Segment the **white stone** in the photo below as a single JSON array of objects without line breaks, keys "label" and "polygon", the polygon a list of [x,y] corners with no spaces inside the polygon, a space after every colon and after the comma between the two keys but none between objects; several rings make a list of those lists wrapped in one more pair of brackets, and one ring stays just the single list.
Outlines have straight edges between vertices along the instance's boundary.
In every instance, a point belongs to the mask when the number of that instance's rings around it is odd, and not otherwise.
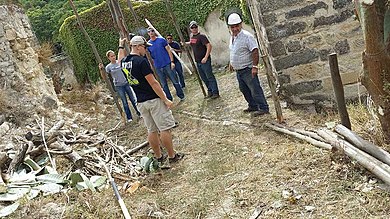
[{"label": "white stone", "polygon": [[4,135],[9,131],[10,127],[8,123],[6,122],[5,122],[1,125],[0,126],[0,136],[3,136]]}]

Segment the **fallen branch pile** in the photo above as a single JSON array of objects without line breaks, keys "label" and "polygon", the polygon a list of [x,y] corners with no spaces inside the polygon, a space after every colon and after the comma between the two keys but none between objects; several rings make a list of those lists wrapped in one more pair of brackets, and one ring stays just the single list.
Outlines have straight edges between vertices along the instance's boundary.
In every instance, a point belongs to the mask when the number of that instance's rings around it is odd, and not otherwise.
[{"label": "fallen branch pile", "polygon": [[335,149],[341,151],[349,157],[357,161],[361,165],[380,179],[387,184],[390,185],[390,154],[381,148],[363,139],[352,131],[340,124],[335,127],[334,131],[326,129],[320,129],[316,131],[310,131],[295,129],[276,124],[266,124],[265,126],[273,130],[296,137],[302,140],[304,140],[315,146],[328,150]]},{"label": "fallen branch pile", "polygon": [[[50,129],[46,130],[44,118],[35,125],[28,127],[24,137],[15,137],[19,143],[19,148],[5,148],[0,153],[0,170],[2,173],[0,179],[0,201],[15,203],[4,208],[5,214],[0,208],[0,216],[7,215],[19,205],[19,199],[26,196],[30,199],[35,197],[42,192],[44,194],[51,194],[59,192],[64,188],[75,187],[80,190],[89,189],[93,191],[100,187],[105,185],[106,179],[106,172],[104,166],[107,165],[112,177],[116,179],[133,182],[137,180],[145,174],[138,158],[131,155],[148,145],[146,141],[133,148],[118,145],[117,137],[112,134],[119,125],[104,133],[88,130],[83,130],[74,124],[67,127],[65,121],[61,120],[52,125]],[[61,156],[67,159],[61,159],[61,163],[56,163]]]}]

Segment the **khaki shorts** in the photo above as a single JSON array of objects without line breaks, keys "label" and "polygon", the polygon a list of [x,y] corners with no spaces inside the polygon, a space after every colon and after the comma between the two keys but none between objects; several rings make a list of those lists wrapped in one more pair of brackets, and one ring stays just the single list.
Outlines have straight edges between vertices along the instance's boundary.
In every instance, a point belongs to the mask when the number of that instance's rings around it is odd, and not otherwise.
[{"label": "khaki shorts", "polygon": [[159,131],[165,131],[170,129],[174,127],[175,123],[171,110],[167,108],[167,107],[164,103],[160,98],[157,98],[143,102],[137,104],[137,106],[143,118],[145,124],[149,133]]}]

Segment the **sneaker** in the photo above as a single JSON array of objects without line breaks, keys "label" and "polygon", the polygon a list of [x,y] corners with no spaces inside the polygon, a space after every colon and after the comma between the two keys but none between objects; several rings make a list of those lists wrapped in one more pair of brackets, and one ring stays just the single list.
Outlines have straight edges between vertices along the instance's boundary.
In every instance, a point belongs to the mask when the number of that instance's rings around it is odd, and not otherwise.
[{"label": "sneaker", "polygon": [[163,163],[164,161],[167,157],[167,155],[166,157],[163,153],[160,158],[155,158],[158,162]]},{"label": "sneaker", "polygon": [[187,98],[185,97],[181,98],[180,97],[180,102],[185,100]]},{"label": "sneaker", "polygon": [[253,116],[257,117],[255,116],[261,116],[267,114],[269,114],[269,111],[259,110],[258,111],[254,111],[253,114]]},{"label": "sneaker", "polygon": [[257,111],[257,109],[251,108],[248,107],[247,109],[243,110],[244,113],[248,113],[252,112]]},{"label": "sneaker", "polygon": [[208,99],[212,97],[213,96],[210,92],[205,98],[206,99]]},{"label": "sneaker", "polygon": [[178,161],[183,159],[184,155],[183,153],[176,152],[174,157],[172,158],[168,158],[169,162],[170,163],[174,163]]},{"label": "sneaker", "polygon": [[128,123],[132,122],[133,120],[132,119],[128,119],[127,122]]},{"label": "sneaker", "polygon": [[214,99],[216,99],[220,97],[220,95],[218,94],[214,94],[209,98]]}]

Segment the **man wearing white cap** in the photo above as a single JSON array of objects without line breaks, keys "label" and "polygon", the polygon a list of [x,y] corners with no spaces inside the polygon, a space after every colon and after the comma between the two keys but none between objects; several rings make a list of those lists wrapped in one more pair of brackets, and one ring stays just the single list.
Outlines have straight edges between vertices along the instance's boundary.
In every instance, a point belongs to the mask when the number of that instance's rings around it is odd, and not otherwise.
[{"label": "man wearing white cap", "polygon": [[248,108],[243,111],[246,113],[253,112],[254,117],[269,113],[269,107],[267,102],[257,74],[258,74],[259,51],[257,43],[253,35],[247,31],[242,29],[242,17],[237,13],[231,13],[227,18],[227,24],[231,32],[231,37],[229,45],[230,53],[230,65],[236,72],[237,79],[239,84],[239,88],[248,104]]},{"label": "man wearing white cap", "polygon": [[159,144],[161,139],[162,145],[166,148],[170,162],[175,162],[183,158],[184,155],[180,153],[176,153],[173,148],[171,129],[176,125],[170,109],[174,103],[168,99],[159,83],[154,76],[148,61],[145,57],[147,47],[151,46],[151,44],[147,43],[144,37],[140,36],[135,36],[130,40],[131,48],[131,52],[127,57],[124,48],[124,44],[127,39],[125,38],[119,40],[118,61],[120,59],[121,67],[126,69],[129,73],[132,80],[137,81],[131,85],[137,97],[137,106],[142,116],[148,131],[148,141],[154,153],[155,158],[159,161],[162,162],[164,158]]}]

